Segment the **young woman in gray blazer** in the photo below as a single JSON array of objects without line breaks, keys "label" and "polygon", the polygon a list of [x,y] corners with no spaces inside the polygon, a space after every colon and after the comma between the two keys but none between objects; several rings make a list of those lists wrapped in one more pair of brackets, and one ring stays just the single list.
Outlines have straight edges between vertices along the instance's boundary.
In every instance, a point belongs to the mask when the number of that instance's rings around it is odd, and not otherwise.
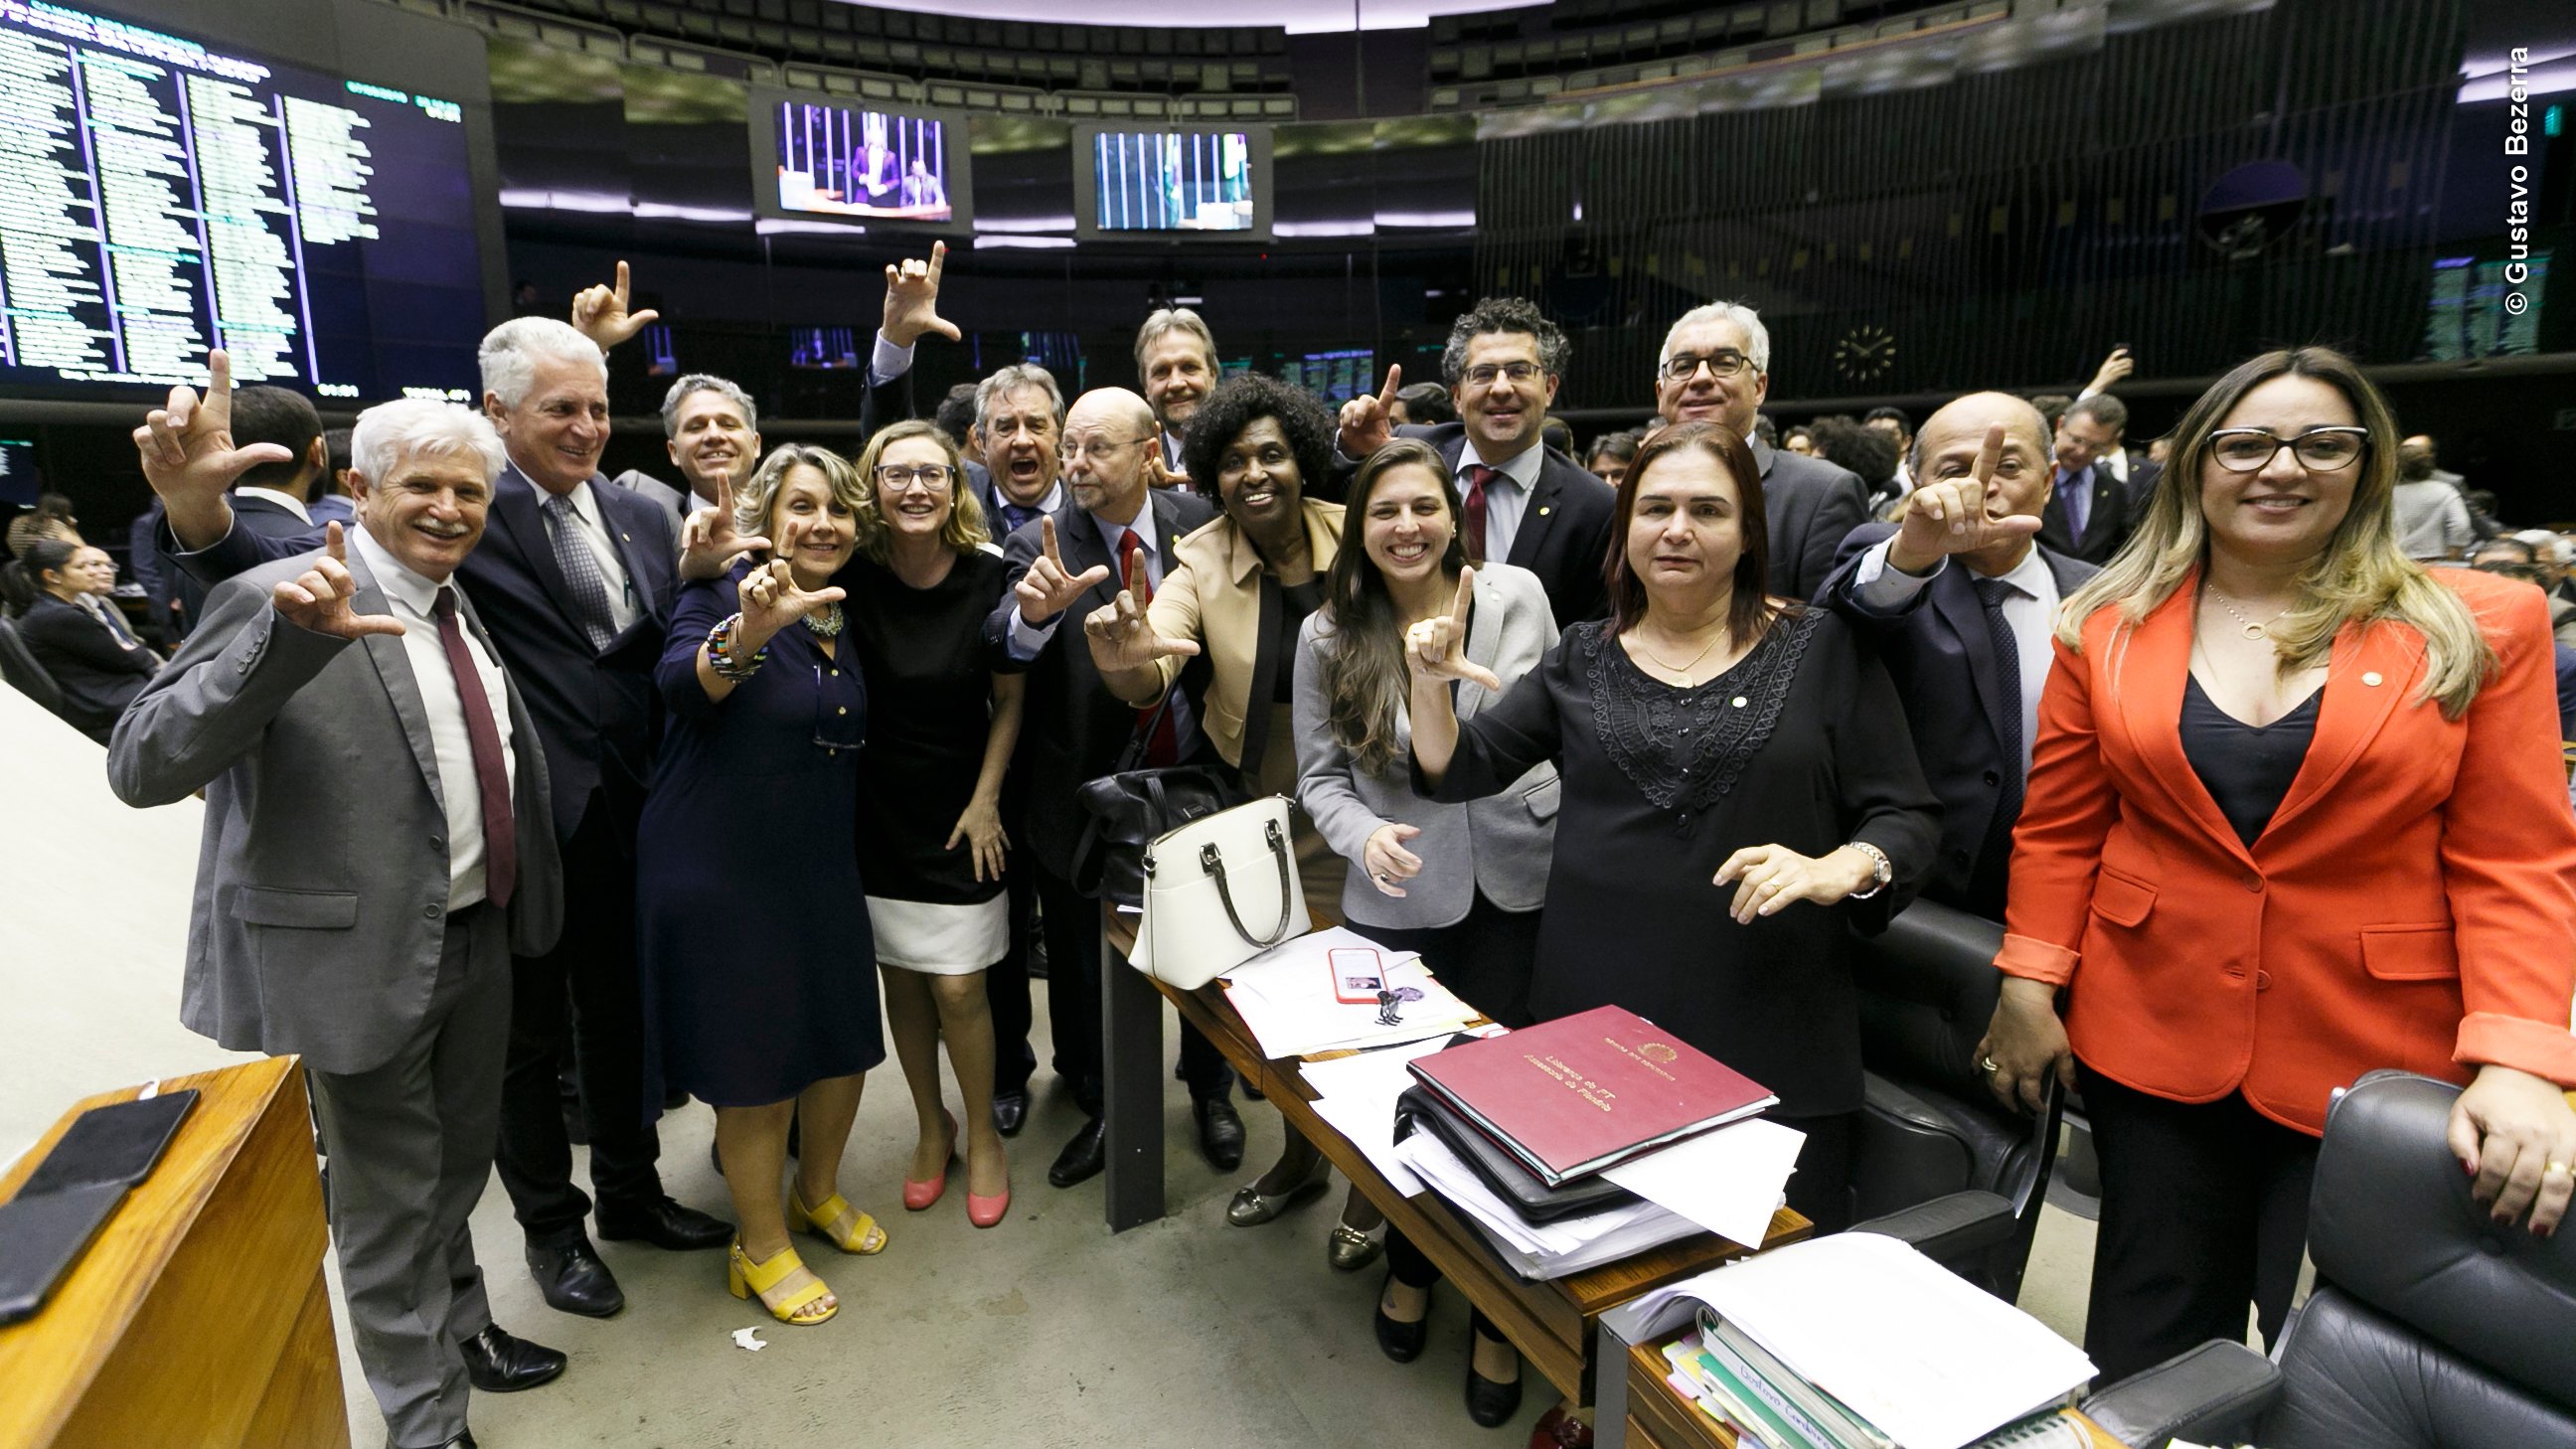
[{"label": "young woman in gray blazer", "polygon": [[[1558,638],[1547,597],[1536,574],[1503,563],[1472,570],[1460,541],[1460,501],[1447,466],[1426,443],[1398,439],[1372,454],[1354,476],[1342,543],[1329,577],[1327,603],[1302,626],[1293,700],[1300,801],[1326,842],[1352,865],[1340,899],[1348,925],[1392,951],[1416,951],[1450,989],[1506,1026],[1528,1024],[1527,998],[1550,862],[1559,788],[1554,766],[1542,763],[1498,795],[1465,804],[1432,803],[1415,792],[1411,781],[1404,637],[1410,624],[1456,607],[1469,615],[1466,653],[1491,679],[1458,685],[1455,708],[1468,717],[1541,660]],[[1419,1354],[1436,1269],[1392,1229],[1387,1240],[1390,1273],[1376,1317],[1381,1347],[1400,1362]],[[1489,1426],[1507,1420],[1519,1399],[1517,1356],[1499,1332],[1478,1318],[1468,1384],[1470,1414]],[[1334,1266],[1356,1269],[1376,1255],[1366,1231],[1379,1215],[1354,1191],[1327,1246]]]}]

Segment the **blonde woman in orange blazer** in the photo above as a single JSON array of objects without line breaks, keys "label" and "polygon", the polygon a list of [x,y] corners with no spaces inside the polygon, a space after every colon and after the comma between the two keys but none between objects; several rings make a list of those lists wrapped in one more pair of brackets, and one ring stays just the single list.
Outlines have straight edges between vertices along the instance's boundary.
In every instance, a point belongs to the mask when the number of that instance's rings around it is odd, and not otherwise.
[{"label": "blonde woman in orange blazer", "polygon": [[2350,360],[2314,347],[2253,358],[2213,385],[2175,429],[2173,457],[2129,546],[2064,606],[2014,853],[2001,968],[2008,978],[1980,1063],[2002,1099],[2037,1104],[2052,1070],[2085,1093],[2104,1183],[2085,1349],[2111,1381],[2212,1337],[2240,1338],[2250,1300],[2275,1341],[2299,1272],[2315,1146],[2333,1090],[2382,1067],[2464,1082],[2448,1141],[2487,1212],[2554,1232],[2576,1189],[2576,1119],[2560,1089],[2576,1083],[2569,1008],[2576,956],[2576,822],[2564,805],[2547,611],[2537,590],[2470,572],[2419,568],[2396,547],[2392,501],[2398,432],[2385,402]]}]

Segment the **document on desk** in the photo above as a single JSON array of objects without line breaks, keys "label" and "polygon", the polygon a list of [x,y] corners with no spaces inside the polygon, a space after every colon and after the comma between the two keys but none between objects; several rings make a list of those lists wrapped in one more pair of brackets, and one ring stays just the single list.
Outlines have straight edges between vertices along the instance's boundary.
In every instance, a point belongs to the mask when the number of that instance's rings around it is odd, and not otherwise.
[{"label": "document on desk", "polygon": [[1437,981],[1415,952],[1384,955],[1384,984],[1395,1000],[1369,1004],[1344,1003],[1335,998],[1328,958],[1330,950],[1346,947],[1377,949],[1370,941],[1342,927],[1307,934],[1262,953],[1226,975],[1226,995],[1265,1055],[1275,1059],[1348,1048],[1360,1048],[1446,1037],[1479,1015]]},{"label": "document on desk", "polygon": [[1768,1234],[1771,1218],[1784,1199],[1784,1189],[1803,1143],[1805,1134],[1771,1121],[1755,1119],[1719,1128],[1605,1170],[1602,1175],[1620,1186],[1738,1244],[1758,1248]]},{"label": "document on desk", "polygon": [[1445,1035],[1428,1041],[1400,1044],[1333,1060],[1303,1064],[1300,1075],[1320,1096],[1312,1105],[1317,1114],[1355,1145],[1397,1192],[1408,1197],[1422,1190],[1422,1182],[1397,1152],[1393,1136],[1397,1096],[1413,1083],[1405,1064],[1414,1057],[1441,1049],[1449,1039]]},{"label": "document on desk", "polygon": [[1854,1231],[1772,1250],[1673,1286],[1742,1331],[1801,1377],[1838,1399],[1906,1449],[1958,1449],[2058,1401],[2093,1377],[2095,1367],[2081,1351],[2017,1308],[1983,1292],[1900,1240]]}]

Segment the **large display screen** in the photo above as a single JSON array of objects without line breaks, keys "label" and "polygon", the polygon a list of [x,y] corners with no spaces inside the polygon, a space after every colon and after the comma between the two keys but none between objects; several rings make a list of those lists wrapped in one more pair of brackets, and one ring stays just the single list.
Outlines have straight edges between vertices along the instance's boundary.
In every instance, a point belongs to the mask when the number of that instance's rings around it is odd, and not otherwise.
[{"label": "large display screen", "polygon": [[237,381],[292,385],[327,398],[376,399],[412,393],[471,398],[484,315],[483,275],[461,107],[452,100],[407,92],[396,77],[334,78],[39,0],[0,0],[0,385],[37,388],[203,381],[209,348],[228,348]]},{"label": "large display screen", "polygon": [[948,226],[969,219],[966,127],[935,114],[868,109],[808,93],[754,89],[751,100],[755,136],[769,148],[765,156],[755,147],[760,210],[770,215]]},{"label": "large display screen", "polygon": [[1076,148],[1085,173],[1077,178],[1077,235],[1096,239],[1148,233],[1179,233],[1266,239],[1270,228],[1269,133],[1265,128],[1179,126],[1142,130],[1084,126],[1077,131]]}]

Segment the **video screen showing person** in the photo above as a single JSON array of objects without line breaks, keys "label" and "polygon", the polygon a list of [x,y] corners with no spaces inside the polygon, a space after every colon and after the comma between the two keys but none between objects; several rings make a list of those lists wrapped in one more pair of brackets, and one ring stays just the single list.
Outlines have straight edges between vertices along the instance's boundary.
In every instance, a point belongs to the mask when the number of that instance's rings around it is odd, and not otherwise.
[{"label": "video screen showing person", "polygon": [[1094,138],[1094,184],[1097,226],[1101,231],[1249,231],[1255,227],[1255,189],[1249,136],[1245,133],[1103,132]]},{"label": "video screen showing person", "polygon": [[939,222],[952,220],[946,127],[938,120],[800,101],[784,101],[777,104],[778,202],[782,210],[820,215]]}]

